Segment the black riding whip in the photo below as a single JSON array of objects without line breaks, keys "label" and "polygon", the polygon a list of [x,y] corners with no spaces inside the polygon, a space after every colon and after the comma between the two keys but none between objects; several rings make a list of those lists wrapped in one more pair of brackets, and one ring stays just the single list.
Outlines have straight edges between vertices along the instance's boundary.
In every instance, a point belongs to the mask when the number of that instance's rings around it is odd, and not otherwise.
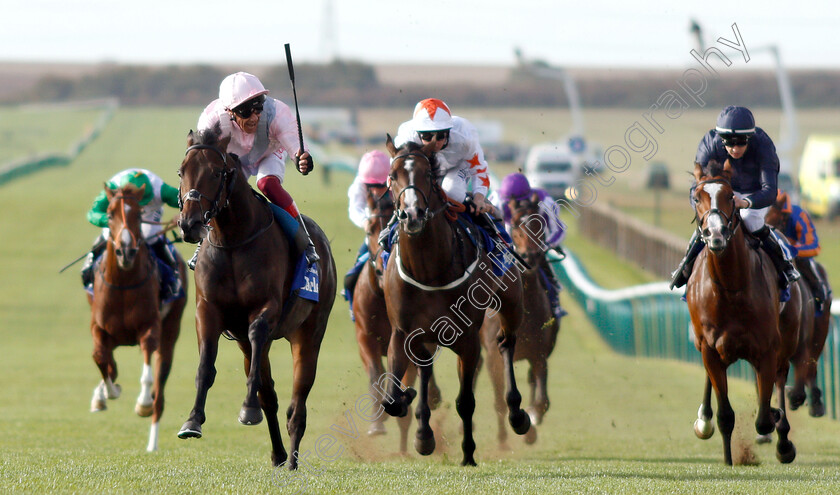
[{"label": "black riding whip", "polygon": [[[298,156],[301,156],[304,152],[304,144],[300,118],[296,94],[294,70],[289,43],[284,44],[285,49],[286,59],[290,77],[293,94],[295,109],[300,149],[299,147]],[[306,175],[313,169],[314,164],[310,156],[310,165],[309,169],[305,175]],[[296,167],[300,172],[300,167],[298,161],[296,161]]]}]

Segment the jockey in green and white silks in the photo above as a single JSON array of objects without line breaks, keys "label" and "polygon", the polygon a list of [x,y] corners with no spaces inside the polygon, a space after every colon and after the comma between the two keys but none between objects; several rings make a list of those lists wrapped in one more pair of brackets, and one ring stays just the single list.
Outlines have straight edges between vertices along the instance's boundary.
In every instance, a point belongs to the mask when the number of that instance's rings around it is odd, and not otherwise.
[{"label": "jockey in green and white silks", "polygon": [[[145,193],[140,202],[142,208],[141,221],[141,232],[151,251],[163,264],[158,263],[161,270],[162,292],[161,296],[164,301],[177,297],[182,293],[176,254],[173,246],[162,233],[162,221],[165,204],[178,209],[178,189],[167,184],[157,175],[146,169],[133,168],[121,171],[105,182],[108,188],[114,190],[129,184],[139,187],[145,186]],[[109,202],[104,189],[96,196],[87,215],[88,222],[103,229],[100,235],[95,241],[82,269],[82,278],[84,286],[93,288],[93,270],[96,260],[103,253],[109,234],[107,212]]]}]

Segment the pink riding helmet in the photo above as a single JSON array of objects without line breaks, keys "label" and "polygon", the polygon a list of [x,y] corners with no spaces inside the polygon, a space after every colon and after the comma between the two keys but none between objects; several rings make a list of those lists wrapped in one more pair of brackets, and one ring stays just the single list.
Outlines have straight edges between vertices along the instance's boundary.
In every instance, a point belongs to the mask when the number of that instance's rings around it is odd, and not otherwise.
[{"label": "pink riding helmet", "polygon": [[378,150],[374,150],[365,154],[361,159],[359,166],[358,174],[362,182],[366,184],[385,184],[390,170],[390,159],[386,154]]},{"label": "pink riding helmet", "polygon": [[502,199],[507,200],[514,199],[519,200],[523,200],[529,197],[531,193],[531,187],[527,178],[522,173],[513,173],[505,177],[502,182],[499,192]]},{"label": "pink riding helmet", "polygon": [[226,77],[220,84],[219,98],[226,109],[230,110],[235,108],[246,101],[261,95],[264,95],[269,93],[258,78],[250,73],[242,72],[237,72]]}]

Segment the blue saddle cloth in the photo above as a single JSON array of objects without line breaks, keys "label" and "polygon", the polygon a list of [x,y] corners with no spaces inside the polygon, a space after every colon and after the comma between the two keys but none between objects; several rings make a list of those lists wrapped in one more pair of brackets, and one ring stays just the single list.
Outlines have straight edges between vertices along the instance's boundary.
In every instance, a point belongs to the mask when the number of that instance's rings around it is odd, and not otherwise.
[{"label": "blue saddle cloth", "polygon": [[291,289],[291,293],[308,300],[315,302],[319,302],[319,272],[316,264],[308,265],[305,255],[300,255],[297,262]]}]

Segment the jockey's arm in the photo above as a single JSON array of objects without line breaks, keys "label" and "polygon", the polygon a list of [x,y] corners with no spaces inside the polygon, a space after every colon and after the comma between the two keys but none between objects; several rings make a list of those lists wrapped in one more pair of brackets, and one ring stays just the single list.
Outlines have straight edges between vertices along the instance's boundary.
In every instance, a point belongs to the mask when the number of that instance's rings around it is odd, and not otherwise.
[{"label": "jockey's arm", "polygon": [[102,228],[108,227],[107,209],[109,204],[105,191],[103,189],[96,197],[90,209],[87,214],[88,221],[95,226]]},{"label": "jockey's arm", "polygon": [[169,206],[175,208],[179,208],[178,199],[179,193],[178,189],[171,186],[165,183],[163,183],[161,187],[160,195],[163,202]]}]

